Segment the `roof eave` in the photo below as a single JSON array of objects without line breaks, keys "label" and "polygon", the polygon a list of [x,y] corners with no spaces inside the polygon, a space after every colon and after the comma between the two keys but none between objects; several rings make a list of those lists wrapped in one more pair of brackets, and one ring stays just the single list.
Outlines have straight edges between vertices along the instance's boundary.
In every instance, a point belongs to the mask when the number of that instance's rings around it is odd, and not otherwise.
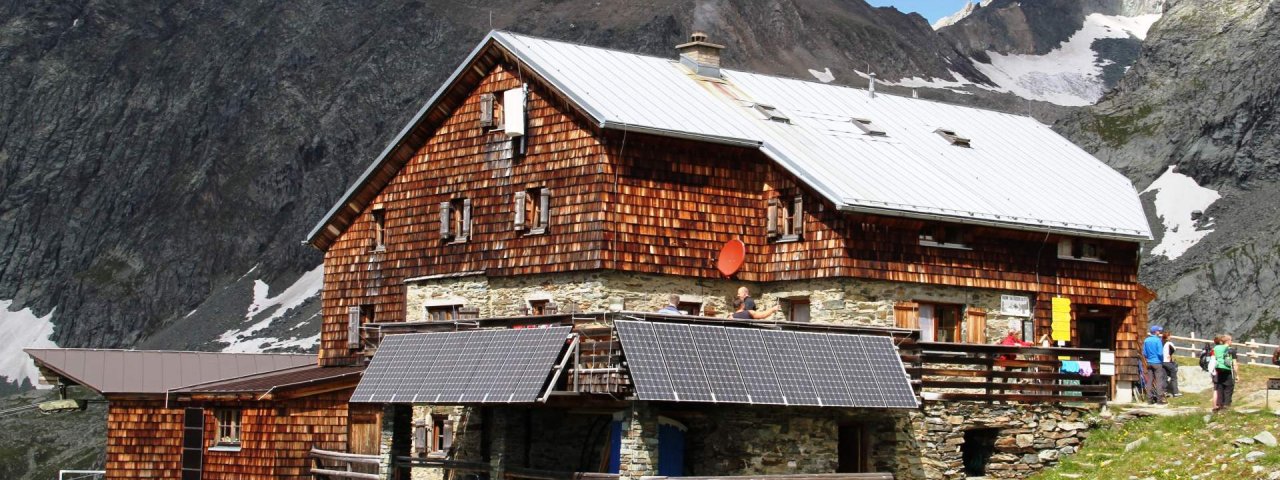
[{"label": "roof eave", "polygon": [[980,218],[927,213],[900,209],[875,207],[843,203],[838,206],[839,211],[862,213],[936,221],[943,221],[964,224],[988,226],[1017,230],[1070,235],[1131,242],[1141,242],[1151,240],[1150,235],[1138,233],[1130,234],[1119,232],[1111,233],[1065,226],[1039,225],[1017,222],[1010,222]]}]

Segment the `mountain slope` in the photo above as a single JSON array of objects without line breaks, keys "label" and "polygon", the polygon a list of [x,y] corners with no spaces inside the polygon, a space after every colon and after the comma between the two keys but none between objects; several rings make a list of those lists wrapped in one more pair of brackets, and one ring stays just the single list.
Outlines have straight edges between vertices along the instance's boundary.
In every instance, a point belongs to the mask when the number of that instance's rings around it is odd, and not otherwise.
[{"label": "mountain slope", "polygon": [[[1280,94],[1280,39],[1271,34],[1280,26],[1280,0],[1177,0],[1168,3],[1164,16],[1148,38],[1140,59],[1110,95],[1059,124],[1060,130],[1135,181],[1144,194],[1157,239],[1148,248],[1141,279],[1160,295],[1151,308],[1152,321],[1165,323],[1182,332],[1194,331],[1204,336],[1217,332],[1233,332],[1238,339],[1280,339],[1280,242],[1274,233],[1280,230],[1280,116]],[[1174,200],[1200,195],[1200,202],[1160,200],[1162,186]],[[1188,229],[1198,230],[1187,243]]]}]

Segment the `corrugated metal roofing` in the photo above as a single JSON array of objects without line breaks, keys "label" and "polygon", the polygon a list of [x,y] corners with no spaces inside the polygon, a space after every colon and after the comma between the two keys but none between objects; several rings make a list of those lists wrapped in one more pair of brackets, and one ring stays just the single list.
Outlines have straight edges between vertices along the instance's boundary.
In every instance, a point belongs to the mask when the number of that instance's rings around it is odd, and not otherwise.
[{"label": "corrugated metal roofing", "polygon": [[[881,94],[872,97],[865,90],[723,69],[723,81],[698,78],[672,58],[658,58],[495,31],[489,37],[519,57],[530,68],[578,104],[604,127],[760,147],[763,152],[842,209],[1000,225],[1017,228],[1134,239],[1150,239],[1150,230],[1137,193],[1129,180],[1033,118],[931,101]],[[771,105],[791,119],[790,124],[768,120],[753,107],[757,103]],[[850,122],[855,118],[871,120],[886,136],[866,136]],[[945,128],[971,140],[971,148],[955,146],[934,131]]]},{"label": "corrugated metal roofing", "polygon": [[60,375],[103,394],[161,394],[179,387],[313,364],[317,361],[314,355],[302,354],[271,354],[117,350],[103,349],[24,349],[39,365],[48,368]]},{"label": "corrugated metal roofing", "polygon": [[321,367],[313,363],[308,365],[204,383],[188,386],[174,390],[173,393],[252,393],[265,392],[276,388],[314,384],[346,377],[358,377],[364,370],[365,366]]}]

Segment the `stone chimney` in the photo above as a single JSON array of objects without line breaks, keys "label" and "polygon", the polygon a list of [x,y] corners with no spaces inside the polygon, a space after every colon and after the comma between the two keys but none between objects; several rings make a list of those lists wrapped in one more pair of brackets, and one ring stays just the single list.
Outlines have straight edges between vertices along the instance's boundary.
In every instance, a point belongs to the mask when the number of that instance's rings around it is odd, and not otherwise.
[{"label": "stone chimney", "polygon": [[697,74],[705,77],[720,78],[720,59],[721,51],[725,46],[708,42],[705,32],[697,31],[692,34],[688,43],[675,46],[679,53],[679,59],[681,63]]}]

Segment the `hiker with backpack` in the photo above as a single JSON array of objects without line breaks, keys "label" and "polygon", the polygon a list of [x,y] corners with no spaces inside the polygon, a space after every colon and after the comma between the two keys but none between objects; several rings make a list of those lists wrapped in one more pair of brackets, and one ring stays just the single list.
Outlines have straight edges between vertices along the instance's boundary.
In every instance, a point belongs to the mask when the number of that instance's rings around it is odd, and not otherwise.
[{"label": "hiker with backpack", "polygon": [[1163,343],[1160,335],[1163,331],[1162,327],[1156,325],[1149,328],[1149,336],[1143,341],[1142,354],[1144,371],[1151,382],[1147,386],[1148,401],[1152,404],[1167,405],[1165,398],[1165,374],[1163,364]]},{"label": "hiker with backpack", "polygon": [[1232,338],[1230,335],[1221,335],[1221,342],[1213,348],[1213,357],[1215,401],[1214,410],[1215,412],[1230,408],[1236,379],[1235,352],[1230,346]]},{"label": "hiker with backpack", "polygon": [[1170,339],[1170,332],[1166,330],[1162,332],[1161,338],[1163,343],[1162,348],[1162,368],[1166,377],[1167,393],[1168,396],[1177,397],[1181,396],[1178,386],[1178,366],[1174,357],[1175,349],[1175,345]]}]

